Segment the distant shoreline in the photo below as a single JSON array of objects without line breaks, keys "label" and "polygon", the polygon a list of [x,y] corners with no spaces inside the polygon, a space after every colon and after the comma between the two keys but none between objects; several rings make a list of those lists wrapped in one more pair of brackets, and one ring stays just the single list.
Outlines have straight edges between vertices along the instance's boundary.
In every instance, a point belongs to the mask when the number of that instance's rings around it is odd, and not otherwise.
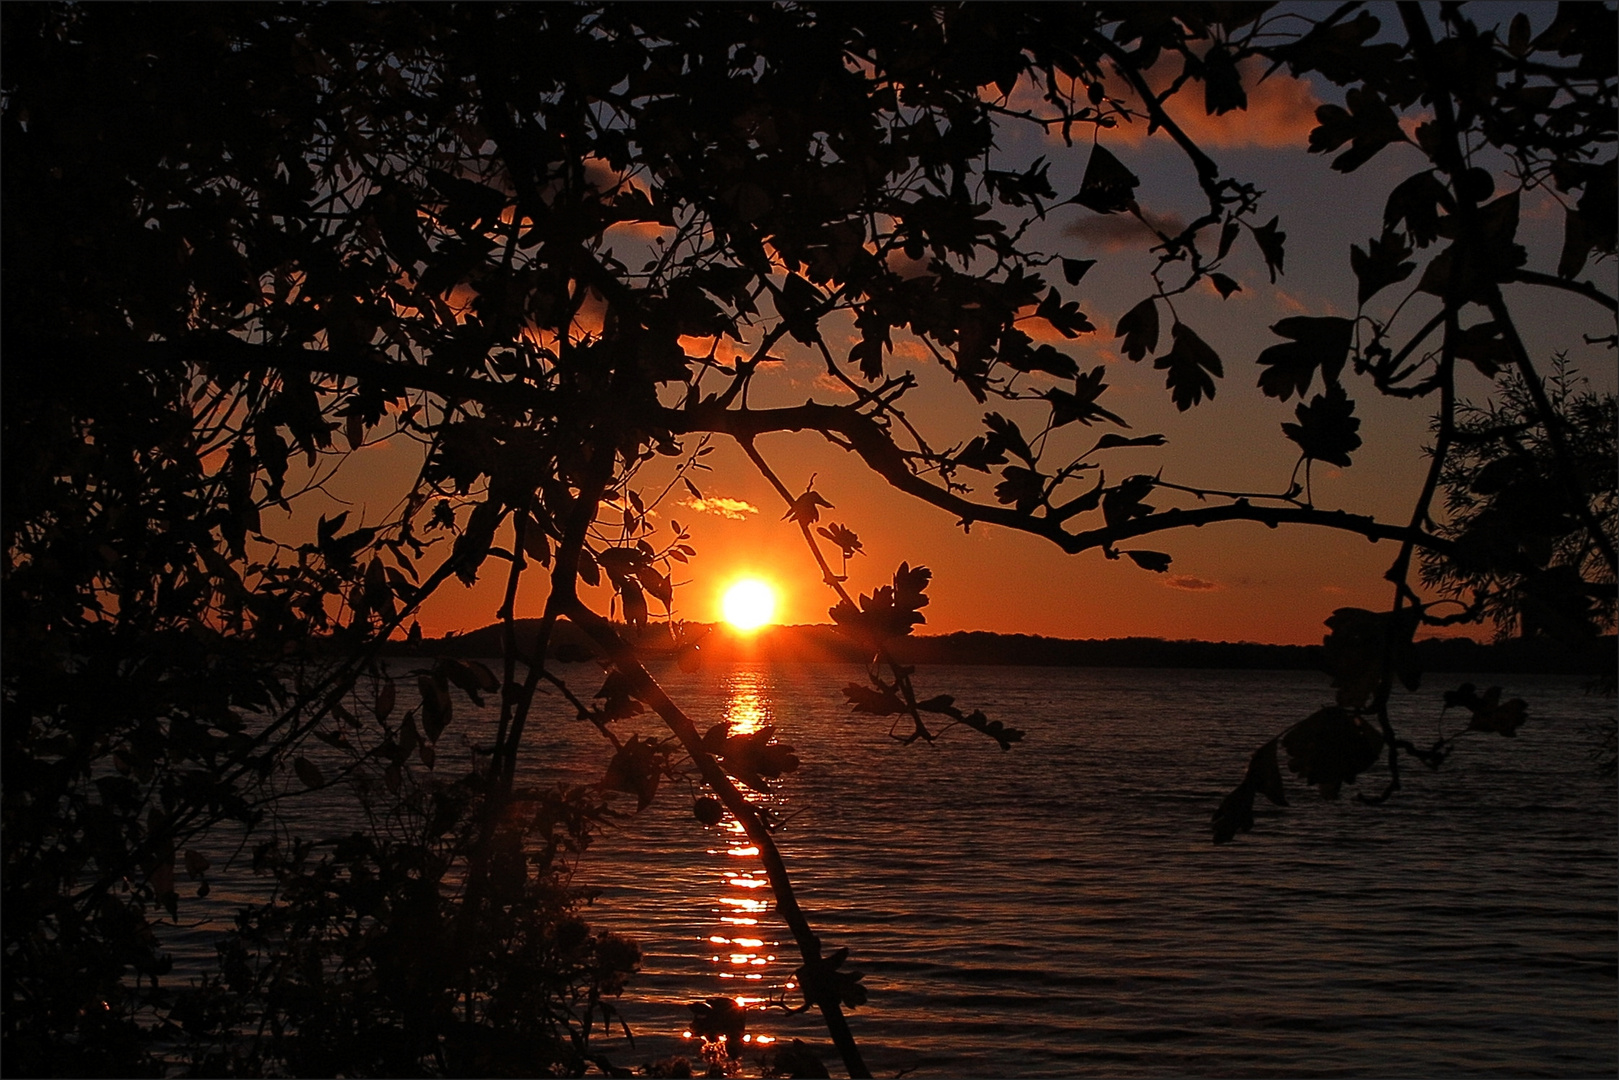
[{"label": "distant shoreline", "polygon": [[[1172,668],[1252,670],[1321,670],[1321,646],[1150,638],[1068,639],[1031,635],[972,631],[908,637],[895,644],[896,659],[905,664],[1000,666]],[[1466,637],[1418,640],[1415,659],[1420,670],[1436,672],[1597,675],[1616,667],[1616,640],[1610,635],[1579,649],[1544,639],[1516,639],[1482,644]],[[746,635],[719,624],[686,624],[687,641],[699,637],[698,651],[712,661],[823,662],[859,663],[866,659],[862,650],[830,625],[773,626]],[[502,627],[494,624],[473,631],[424,640],[414,648],[401,641],[389,642],[383,654],[484,658],[501,655]],[[591,650],[580,631],[562,622],[553,633],[551,656],[564,660],[585,658]],[[644,633],[638,644],[648,658],[673,657],[679,651],[661,627]],[[515,624],[520,645],[537,631],[539,619],[521,619]]]}]

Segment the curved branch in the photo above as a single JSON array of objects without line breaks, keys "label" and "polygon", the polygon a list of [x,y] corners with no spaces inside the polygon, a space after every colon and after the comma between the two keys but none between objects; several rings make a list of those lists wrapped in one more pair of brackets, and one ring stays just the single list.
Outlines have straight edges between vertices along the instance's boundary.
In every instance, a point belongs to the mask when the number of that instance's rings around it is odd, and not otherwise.
[{"label": "curved branch", "polygon": [[1129,83],[1147,107],[1152,124],[1165,130],[1191,161],[1199,176],[1199,181],[1210,201],[1211,211],[1217,213],[1220,208],[1216,188],[1220,168],[1181,128],[1169,115],[1138,70],[1136,65],[1122,48],[1103,34],[1092,34],[1092,40],[1114,63],[1118,71]]},{"label": "curved branch", "polygon": [[[1222,507],[1165,511],[1114,528],[1069,534],[1057,519],[1033,517],[1008,507],[979,504],[933,484],[910,470],[907,457],[873,418],[846,406],[815,403],[772,409],[727,409],[710,400],[686,408],[650,407],[638,419],[644,426],[679,434],[710,432],[743,440],[771,432],[808,431],[840,435],[865,464],[896,489],[956,515],[964,526],[980,521],[1043,537],[1070,554],[1108,545],[1117,540],[1169,529],[1235,520],[1257,521],[1272,527],[1283,523],[1316,525],[1364,535],[1373,540],[1407,540],[1435,551],[1449,551],[1450,541],[1361,515],[1304,508],[1263,508],[1242,502]],[[530,384],[493,382],[363,357],[340,358],[321,350],[254,345],[232,338],[184,347],[160,343],[142,347],[199,358],[209,347],[227,350],[239,362],[284,365],[302,370],[374,379],[385,386],[421,390],[466,400],[529,410],[553,406],[552,394]]]},{"label": "curved branch", "polygon": [[982,521],[1042,537],[1071,554],[1098,547],[1108,547],[1119,540],[1175,528],[1194,527],[1225,521],[1254,521],[1273,527],[1283,524],[1305,524],[1332,528],[1365,536],[1371,540],[1407,540],[1432,550],[1449,551],[1452,542],[1409,527],[1382,522],[1368,516],[1304,507],[1262,507],[1240,500],[1232,505],[1191,510],[1171,509],[1116,526],[1076,533],[1065,531],[1058,520],[1027,515],[1013,509],[977,503],[935,486],[909,470],[905,457],[886,432],[869,417],[844,407],[810,402],[800,406],[763,410],[721,410],[705,405],[686,410],[661,409],[657,425],[676,433],[711,432],[729,435],[743,443],[763,433],[791,431],[835,432],[843,436],[868,467],[897,489],[956,515],[964,525]]},{"label": "curved branch", "polygon": [[1513,272],[1510,280],[1520,283],[1537,285],[1565,290],[1587,298],[1614,312],[1619,312],[1619,301],[1603,292],[1589,281],[1575,281],[1540,272],[1519,268]]},{"label": "curved branch", "polygon": [[1323,510],[1310,507],[1261,507],[1240,501],[1232,505],[1191,510],[1172,509],[1142,517],[1122,525],[1072,534],[1070,551],[1079,551],[1094,547],[1107,547],[1120,540],[1168,530],[1227,521],[1253,521],[1274,528],[1284,524],[1319,526],[1362,535],[1371,541],[1394,540],[1413,543],[1431,550],[1449,552],[1454,546],[1452,542],[1409,527],[1378,521],[1372,517],[1339,510]]},{"label": "curved branch", "polygon": [[[792,932],[807,967],[824,964],[820,939],[816,936],[796,898],[786,868],[773,837],[757,808],[748,801],[712,755],[702,748],[702,738],[694,722],[667,695],[636,658],[633,648],[614,630],[610,623],[576,598],[570,596],[559,606],[605,653],[630,683],[636,697],[649,705],[672,730],[728,811],[742,824],[752,844],[757,847],[780,912]],[[819,1007],[850,1077],[871,1077],[837,999],[822,994],[814,1003]]]}]

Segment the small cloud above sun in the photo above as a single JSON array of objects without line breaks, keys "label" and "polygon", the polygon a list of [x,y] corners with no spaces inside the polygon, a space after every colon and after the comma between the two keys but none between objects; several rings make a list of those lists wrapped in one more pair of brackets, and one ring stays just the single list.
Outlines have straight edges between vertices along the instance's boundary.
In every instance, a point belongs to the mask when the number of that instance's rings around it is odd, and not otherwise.
[{"label": "small cloud above sun", "polygon": [[775,590],[768,584],[756,578],[745,578],[735,582],[726,590],[722,602],[723,618],[734,628],[745,631],[755,630],[772,622],[775,616],[776,600]]}]

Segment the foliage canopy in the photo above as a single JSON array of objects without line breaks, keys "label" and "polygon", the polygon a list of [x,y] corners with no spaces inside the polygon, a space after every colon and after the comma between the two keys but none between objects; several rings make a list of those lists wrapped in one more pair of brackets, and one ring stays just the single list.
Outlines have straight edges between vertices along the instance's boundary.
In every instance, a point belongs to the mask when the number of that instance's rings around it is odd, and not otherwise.
[{"label": "foliage canopy", "polygon": [[[648,676],[636,648],[660,637],[689,535],[653,524],[659,484],[693,486],[711,439],[733,439],[776,488],[836,594],[831,618],[872,651],[871,683],[846,690],[854,711],[893,718],[905,742],[960,722],[1011,748],[1024,734],[942,695],[922,697],[886,646],[922,622],[929,571],[905,564],[869,595],[847,589],[822,549],[853,557],[862,543],[813,488],[792,491],[755,444],[772,431],[818,431],[896,490],[954,515],[1165,572],[1172,555],[1129,545],[1156,532],[1233,520],[1333,528],[1398,543],[1390,610],[1335,612],[1326,646],[1339,700],[1266,743],[1213,821],[1217,841],[1250,828],[1255,793],[1284,803],[1280,762],[1329,795],[1383,758],[1396,791],[1400,751],[1437,767],[1450,747],[1416,748],[1396,734],[1388,701],[1417,628],[1482,618],[1583,643],[1614,625],[1613,399],[1545,385],[1502,286],[1565,290],[1592,302],[1596,341],[1612,347],[1614,298],[1581,274],[1615,253],[1615,15],[1611,4],[1565,4],[1537,36],[1521,14],[1504,30],[1476,25],[1463,5],[1400,4],[1393,28],[1357,4],[1287,14],[1265,3],[896,5],[6,6],[4,32],[4,783],[6,1052],[14,1066],[101,1072],[155,1070],[150,1006],[130,981],[166,973],[149,923],[178,909],[178,870],[205,881],[209,862],[192,846],[227,822],[251,828],[288,904],[245,917],[222,983],[162,1015],[205,1043],[209,1072],[248,1067],[226,1035],[270,1023],[257,1065],[302,1073],[503,1071],[537,1058],[582,1071],[592,1022],[635,964],[631,947],[579,925],[563,871],[613,790],[650,802],[662,778],[690,768],[753,838],[805,961],[799,979],[852,1074],[864,1068],[843,1014],[866,994],[799,910],[765,816],[745,798],[798,765],[792,746],[698,727]],[[1103,403],[1108,375],[1051,343],[1097,332],[1081,305],[1094,262],[1039,250],[1029,237],[1057,206],[1139,219],[1155,260],[1151,292],[1116,320],[1123,355],[1152,362],[1182,412],[1227,390],[1218,340],[1181,320],[1175,300],[1204,283],[1232,296],[1234,248],[1252,243],[1274,283],[1285,268],[1287,236],[1253,184],[1228,176],[1175,119],[1175,109],[1244,110],[1254,63],[1335,87],[1307,147],[1350,173],[1397,143],[1415,147],[1424,165],[1389,192],[1381,235],[1351,249],[1357,315],[1287,317],[1258,357],[1260,393],[1297,406],[1283,429],[1301,463],[1284,492],[1221,493],[1102,470],[1110,449],[1162,446]],[[1315,505],[1311,463],[1350,467],[1362,444],[1356,394],[1435,400],[1431,469],[1406,522]],[[400,689],[376,656],[436,588],[504,573],[502,670],[443,659]],[[612,746],[604,781],[592,792],[524,793],[512,785],[540,683],[558,684]],[[419,444],[420,473],[383,516],[336,515],[298,538],[269,519],[319,489],[355,450],[389,439]],[[407,839],[357,836],[318,856],[265,816],[279,796],[343,785],[418,807]],[[1097,134],[1141,122],[1177,145],[1200,201],[1185,225],[1155,219],[1136,200],[1140,180]],[[487,766],[443,789],[427,782],[457,698],[486,694],[500,717]],[[787,347],[812,350],[842,395],[786,408],[749,408],[755,374]],[[943,378],[986,408],[981,427],[933,444],[910,411],[925,381]],[[570,690],[545,661],[561,618],[587,632],[610,674],[594,699]],[[1566,238],[1554,267],[1535,268],[1517,239],[1521,194],[1543,188],[1563,205]],[[1052,153],[1087,154],[1078,188],[1059,190],[1049,160],[1008,159],[997,138],[1015,124],[1053,135]],[[454,949],[392,975],[386,937],[406,925],[448,927]],[[1524,704],[1458,690],[1478,729],[1512,735]],[[297,949],[340,972],[393,985],[389,1001],[310,981]],[[518,638],[514,598],[531,574],[545,577],[546,613],[537,638]],[[1470,410],[1456,396],[1461,364],[1499,381],[1499,401]],[[1053,431],[1106,427],[1085,454],[1063,458]],[[613,725],[650,708],[669,735],[621,737]],[[464,1056],[474,1029],[504,1033],[500,1061]],[[937,371],[898,370],[897,340],[925,348]],[[510,957],[538,958],[551,983],[519,987]],[[341,779],[310,759],[313,739],[345,754]],[[612,611],[583,600],[579,583],[611,585]],[[352,939],[352,920],[371,910],[376,938]]]}]

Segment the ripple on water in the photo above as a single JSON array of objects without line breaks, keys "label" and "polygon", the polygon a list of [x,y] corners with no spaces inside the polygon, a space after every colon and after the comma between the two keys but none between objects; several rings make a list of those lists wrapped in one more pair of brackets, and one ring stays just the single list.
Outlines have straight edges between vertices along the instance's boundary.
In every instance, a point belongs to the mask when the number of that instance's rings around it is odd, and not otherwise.
[{"label": "ripple on water", "polygon": [[[1207,842],[1208,817],[1258,745],[1331,698],[1322,678],[1305,673],[986,668],[922,670],[918,684],[1026,729],[1028,740],[1008,754],[963,730],[932,746],[896,746],[884,722],[849,717],[839,690],[859,668],[740,665],[660,677],[702,728],[723,719],[738,733],[773,725],[805,763],[765,800],[789,821],[779,840],[803,904],[828,948],[847,947],[873,998],[851,1021],[877,1074],[1319,1076],[1362,1075],[1611,1075],[1619,1055],[1615,1000],[1619,867],[1615,783],[1594,776],[1582,727],[1614,705],[1581,696],[1576,680],[1511,677],[1507,692],[1530,700],[1532,718],[1515,739],[1466,738],[1441,773],[1407,769],[1404,790],[1382,808],[1320,800],[1290,780],[1291,809],[1256,808],[1256,831],[1218,850]],[[794,1003],[797,954],[746,839],[732,821],[707,830],[691,819],[689,801],[670,787],[648,810],[597,838],[576,877],[601,890],[589,917],[637,936],[647,961],[623,1006],[637,1041],[608,1051],[619,1062],[693,1052],[687,1003],[719,995]],[[526,782],[594,780],[606,761],[596,736],[561,710],[531,725],[547,743],[528,758]],[[765,1010],[750,1021],[749,1033],[806,1040],[834,1059],[816,1016]],[[1442,716],[1438,688],[1397,700],[1399,721],[1418,744],[1457,720]],[[657,734],[652,716],[619,722],[623,733]],[[200,953],[212,937],[197,930],[182,951]]]}]

